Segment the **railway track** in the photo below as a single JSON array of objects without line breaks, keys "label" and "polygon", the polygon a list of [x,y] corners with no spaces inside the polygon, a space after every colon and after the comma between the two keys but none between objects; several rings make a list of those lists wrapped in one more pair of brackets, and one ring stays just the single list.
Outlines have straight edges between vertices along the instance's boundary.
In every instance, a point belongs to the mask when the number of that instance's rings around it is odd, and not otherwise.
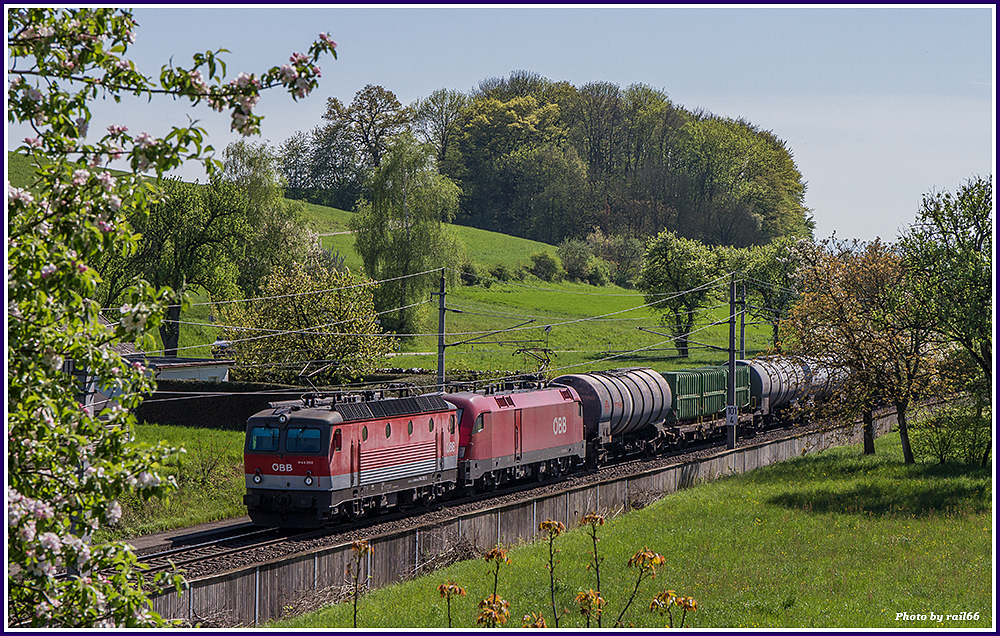
[{"label": "railway track", "polygon": [[618,474],[640,472],[651,466],[651,462],[667,463],[695,452],[704,452],[723,444],[726,440],[715,438],[689,442],[683,449],[655,458],[632,457],[615,459],[600,467],[575,472],[542,482],[530,481],[513,482],[488,491],[464,493],[424,505],[416,504],[404,509],[375,512],[348,522],[343,522],[320,529],[307,531],[273,528],[258,528],[189,545],[150,552],[139,556],[140,562],[146,565],[150,574],[175,570],[189,577],[221,572],[251,563],[258,563],[299,552],[334,541],[341,543],[383,532],[385,528],[425,514],[444,513],[469,507],[496,505],[498,497],[509,498],[545,496],[568,482],[583,479],[603,479],[613,473]]}]

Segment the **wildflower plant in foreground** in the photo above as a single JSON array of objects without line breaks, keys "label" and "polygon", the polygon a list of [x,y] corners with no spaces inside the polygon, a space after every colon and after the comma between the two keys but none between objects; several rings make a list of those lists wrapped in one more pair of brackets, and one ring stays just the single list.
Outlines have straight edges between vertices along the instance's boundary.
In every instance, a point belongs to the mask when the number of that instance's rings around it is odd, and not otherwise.
[{"label": "wildflower plant in foreground", "polygon": [[591,589],[586,592],[581,592],[577,595],[576,599],[581,614],[585,616],[587,621],[586,627],[589,628],[591,623],[592,617],[596,617],[598,621],[598,625],[600,625],[600,617],[606,602],[597,591]]},{"label": "wildflower plant in foreground", "polygon": [[639,590],[642,580],[647,577],[651,578],[655,578],[656,574],[656,566],[665,564],[665,560],[663,556],[648,549],[648,547],[644,547],[641,551],[637,552],[627,563],[628,567],[638,569],[638,573],[636,583],[632,593],[628,601],[618,617],[616,621],[616,626],[621,626],[623,617],[635,598]]},{"label": "wildflower plant in foreground", "polygon": [[510,614],[508,602],[494,594],[481,601],[479,604],[480,611],[477,618],[477,624],[492,627],[506,624]]},{"label": "wildflower plant in foreground", "polygon": [[373,549],[370,545],[367,540],[357,540],[352,543],[353,563],[348,563],[347,574],[352,577],[353,620],[353,627],[357,629],[357,615],[358,601],[360,594],[360,588],[359,581],[361,569],[361,562],[364,557],[373,553]]},{"label": "wildflower plant in foreground", "polygon": [[509,604],[497,595],[498,588],[499,572],[501,565],[511,563],[505,550],[498,545],[483,556],[485,561],[494,564],[492,569],[494,582],[492,595],[480,602],[480,613],[476,624],[486,623],[489,627],[494,627],[499,624],[504,624],[509,617]]},{"label": "wildflower plant in foreground", "polygon": [[447,605],[448,628],[452,628],[451,611],[451,600],[452,596],[466,596],[466,590],[452,581],[438,585],[438,590],[441,597],[446,599]]},{"label": "wildflower plant in foreground", "polygon": [[554,547],[554,539],[566,530],[563,523],[549,519],[539,524],[539,529],[547,533],[548,538],[549,556],[549,561],[546,567],[550,573],[550,595],[551,605],[554,617],[555,627],[559,627],[559,614],[557,611],[555,601],[555,585],[556,579],[554,574],[555,560],[555,554],[557,551]]},{"label": "wildflower plant in foreground", "polygon": [[[605,525],[605,517],[595,512],[590,512],[581,519],[580,524],[588,526],[587,532],[592,541],[593,548],[591,553],[592,557],[592,562],[587,565],[588,570],[593,568],[596,578],[596,589],[591,591],[594,591],[595,598],[600,600],[602,607],[605,601],[600,597],[601,588],[600,567],[603,557],[598,556],[597,544],[599,540],[597,536],[597,527]],[[594,612],[594,605],[587,605],[591,609],[586,613],[589,627],[592,612],[596,617],[598,627],[601,627],[601,610],[599,605]],[[580,599],[578,595],[578,604],[580,603]],[[583,607],[581,604],[581,612],[583,612]]]},{"label": "wildflower plant in foreground", "polygon": [[669,621],[669,627],[674,627],[672,608],[676,606],[680,608],[683,612],[679,627],[683,627],[686,616],[689,611],[697,611],[697,601],[692,597],[680,597],[672,590],[665,590],[656,595],[652,600],[649,608],[651,612],[656,611],[662,616],[667,614]]}]

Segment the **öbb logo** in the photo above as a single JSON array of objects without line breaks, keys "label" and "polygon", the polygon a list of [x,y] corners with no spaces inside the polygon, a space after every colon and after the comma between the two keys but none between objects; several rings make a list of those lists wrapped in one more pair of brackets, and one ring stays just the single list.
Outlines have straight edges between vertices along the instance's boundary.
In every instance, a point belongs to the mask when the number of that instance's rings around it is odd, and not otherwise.
[{"label": "\u00f6bb logo", "polygon": [[272,466],[272,470],[276,472],[292,472],[293,469],[291,464],[283,464],[273,463]]},{"label": "\u00f6bb logo", "polygon": [[563,434],[567,432],[567,417],[556,417],[553,421],[553,431],[555,435]]}]

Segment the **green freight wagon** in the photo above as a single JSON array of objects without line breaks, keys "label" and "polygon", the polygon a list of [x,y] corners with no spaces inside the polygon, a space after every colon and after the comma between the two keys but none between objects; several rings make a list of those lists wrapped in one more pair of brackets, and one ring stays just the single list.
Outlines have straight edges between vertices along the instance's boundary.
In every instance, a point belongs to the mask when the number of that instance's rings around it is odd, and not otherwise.
[{"label": "green freight wagon", "polygon": [[666,371],[660,373],[670,386],[672,401],[670,414],[667,418],[667,422],[696,420],[701,414],[701,403],[702,381],[700,372],[690,370]]}]

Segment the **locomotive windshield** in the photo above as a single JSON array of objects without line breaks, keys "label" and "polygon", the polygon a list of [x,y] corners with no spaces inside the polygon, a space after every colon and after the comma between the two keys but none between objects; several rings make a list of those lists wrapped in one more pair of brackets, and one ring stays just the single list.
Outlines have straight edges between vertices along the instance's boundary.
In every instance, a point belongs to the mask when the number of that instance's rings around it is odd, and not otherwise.
[{"label": "locomotive windshield", "polygon": [[247,448],[249,451],[270,452],[277,451],[279,442],[279,435],[280,431],[278,428],[264,427],[252,427],[248,436],[248,444]]},{"label": "locomotive windshield", "polygon": [[286,433],[285,448],[286,452],[295,453],[319,453],[321,449],[321,432],[319,429],[305,428],[293,428],[289,427]]}]

